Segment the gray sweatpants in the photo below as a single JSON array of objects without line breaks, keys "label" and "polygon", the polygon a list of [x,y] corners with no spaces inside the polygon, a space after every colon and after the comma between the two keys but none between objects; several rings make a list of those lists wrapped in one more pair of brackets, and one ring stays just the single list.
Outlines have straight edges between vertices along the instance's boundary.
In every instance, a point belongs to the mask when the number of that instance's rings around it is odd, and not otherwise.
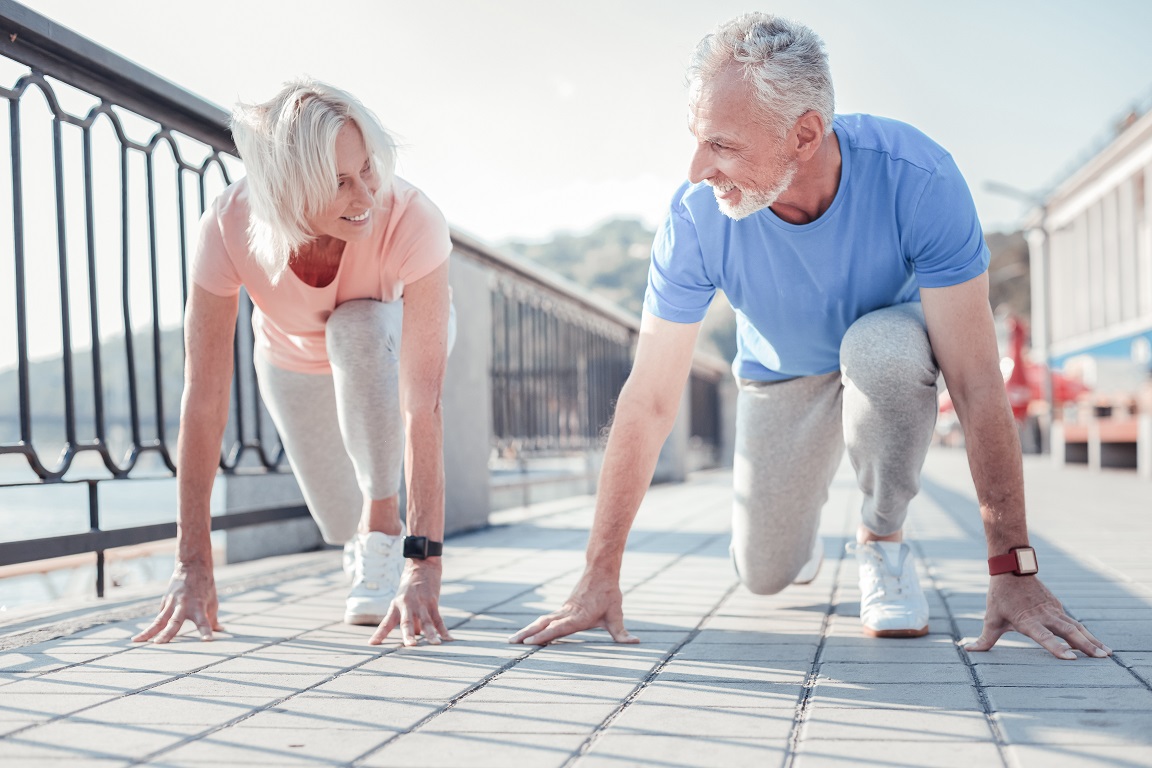
[{"label": "gray sweatpants", "polygon": [[862,525],[880,536],[901,530],[910,501],[919,490],[919,478],[936,419],[938,368],[932,353],[920,303],[909,303],[877,310],[859,319],[848,330],[840,346],[841,372],[771,383],[740,380],[737,400],[732,557],[741,581],[755,594],[772,594],[789,585],[810,557],[829,487],[846,447],[863,495]]},{"label": "gray sweatpants", "polygon": [[[404,438],[399,399],[399,357],[403,315],[402,301],[353,300],[337,306],[326,323],[326,345],[332,372],[328,374],[305,374],[277,368],[255,354],[256,368],[261,395],[276,427],[307,505],[327,543],[343,544],[355,536],[365,501],[389,498],[400,491]],[[455,339],[454,309],[449,317],[449,351]]]}]

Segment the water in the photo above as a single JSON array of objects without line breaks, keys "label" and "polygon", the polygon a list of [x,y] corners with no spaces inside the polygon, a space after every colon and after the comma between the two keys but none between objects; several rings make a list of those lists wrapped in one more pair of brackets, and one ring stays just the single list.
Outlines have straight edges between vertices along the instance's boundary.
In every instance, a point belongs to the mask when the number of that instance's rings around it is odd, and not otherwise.
[{"label": "water", "polygon": [[[39,485],[5,486],[5,482],[27,482],[30,472],[10,461],[0,467],[0,541],[8,542],[87,532],[89,528],[88,483],[59,483]],[[160,476],[152,467],[153,476],[127,480],[107,480],[96,484],[100,527],[105,530],[177,521],[176,478]],[[35,564],[0,567],[0,612],[63,598],[95,596],[95,554],[69,559],[65,568],[58,562],[44,561],[54,569],[17,575],[3,575],[13,570],[31,571]],[[121,549],[109,553],[105,571],[106,592],[110,597],[116,588],[166,580],[171,573],[174,561],[174,541]],[[108,477],[98,460],[90,454],[79,458],[68,474],[68,478]],[[213,515],[223,512],[223,484],[216,484],[210,504]],[[214,548],[223,544],[223,532],[213,533]]]}]

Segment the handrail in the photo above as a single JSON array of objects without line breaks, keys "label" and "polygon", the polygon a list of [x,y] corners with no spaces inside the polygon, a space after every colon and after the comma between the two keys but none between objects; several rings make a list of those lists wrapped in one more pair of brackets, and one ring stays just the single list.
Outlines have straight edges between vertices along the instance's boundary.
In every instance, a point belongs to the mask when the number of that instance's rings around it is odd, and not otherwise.
[{"label": "handrail", "polygon": [[134,112],[152,114],[174,129],[211,146],[219,151],[234,152],[234,145],[228,127],[228,113],[221,108],[53,21],[12,0],[0,0],[0,55],[26,65],[42,73],[104,98]]},{"label": "handrail", "polygon": [[[0,543],[0,566],[83,552],[97,553],[97,593],[103,595],[104,549],[172,537],[174,522],[110,529],[103,525],[97,489],[101,483],[135,478],[140,457],[154,454],[168,477],[175,473],[173,416],[181,394],[168,361],[183,361],[182,339],[160,323],[160,311],[188,298],[188,265],[196,218],[208,206],[208,176],[229,184],[229,162],[238,165],[226,111],[12,0],[0,0],[0,55],[30,68],[15,84],[0,83],[0,103],[8,102],[11,161],[8,171],[0,163],[0,184],[9,176],[12,193],[14,308],[0,306],[0,323],[16,327],[18,412],[11,424],[19,439],[7,442],[6,414],[0,411],[0,456],[21,455],[37,477],[34,481],[0,479],[0,489],[12,485],[69,484],[87,486],[89,532]],[[638,319],[608,301],[544,269],[452,229],[455,252],[484,266],[493,309],[491,379],[493,404],[492,447],[519,452],[595,451],[627,373],[640,326]],[[52,293],[59,305],[63,450],[54,464],[38,449],[32,408],[34,384],[28,346],[30,317],[55,310],[29,306],[27,264],[47,260],[57,265],[59,284]],[[288,471],[281,446],[262,408],[251,358],[251,302],[243,301],[237,322],[232,407],[219,467],[226,473]],[[51,158],[55,219],[51,233],[26,231],[24,138],[21,110],[26,93],[42,93],[51,123]],[[727,371],[726,363],[698,355],[694,361],[692,401],[702,403],[692,428],[707,441],[717,441],[715,385]],[[114,346],[101,332],[100,257],[119,270],[119,294],[109,304],[124,335]],[[307,508],[298,505],[214,516],[214,530],[308,515]],[[117,167],[118,194],[98,201],[93,179],[96,159]],[[56,82],[90,94],[97,102],[84,114],[70,114],[57,97]],[[130,112],[156,126],[145,142],[128,137],[121,112]],[[174,224],[160,226],[159,190],[175,181]],[[107,476],[71,472],[75,457],[97,453]],[[81,136],[81,168],[69,165],[64,134]],[[110,449],[114,426],[130,435],[128,452],[120,459]],[[180,136],[200,142],[207,153],[201,162],[184,157]],[[129,283],[141,280],[150,293],[145,306],[132,306]],[[112,129],[111,149],[94,141],[94,129],[106,122]],[[154,160],[161,151],[171,153],[172,169],[166,179]],[[121,387],[128,406],[117,411],[107,388]],[[96,217],[96,202],[118,208],[119,217]],[[119,238],[111,257],[96,232]],[[0,277],[6,277],[5,249],[0,246]],[[87,333],[92,348],[75,341]],[[162,289],[172,295],[169,306],[161,298]]]}]

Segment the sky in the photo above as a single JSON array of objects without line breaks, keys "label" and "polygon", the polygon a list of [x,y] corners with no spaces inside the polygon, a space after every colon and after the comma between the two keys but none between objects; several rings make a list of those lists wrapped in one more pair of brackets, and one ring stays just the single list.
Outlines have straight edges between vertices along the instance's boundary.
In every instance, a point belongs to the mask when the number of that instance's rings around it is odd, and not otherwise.
[{"label": "sky", "polygon": [[870,112],[915,124],[952,152],[969,183],[986,232],[1016,228],[1029,205],[984,189],[992,181],[1030,193],[1043,192],[1089,150],[1136,101],[1152,95],[1152,48],[1145,35],[1152,26],[1152,4],[1143,0],[968,0],[962,3],[901,0],[789,0],[756,6],[729,0],[420,0],[203,0],[181,5],[144,0],[24,0],[35,10],[221,107],[269,98],[285,79],[305,74],[348,89],[373,109],[402,145],[399,174],[426,191],[456,227],[491,243],[513,238],[542,239],[557,231],[582,232],[612,217],[636,217],[654,227],[686,173],[693,143],[686,126],[684,66],[690,50],[713,26],[746,10],[763,10],[803,21],[824,37],[830,58],[839,112]]}]

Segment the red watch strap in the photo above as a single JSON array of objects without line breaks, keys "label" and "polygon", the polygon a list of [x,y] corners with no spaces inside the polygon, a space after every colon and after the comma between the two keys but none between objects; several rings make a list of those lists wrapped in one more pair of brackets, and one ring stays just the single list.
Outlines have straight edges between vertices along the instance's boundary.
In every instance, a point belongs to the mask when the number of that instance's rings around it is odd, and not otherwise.
[{"label": "red watch strap", "polygon": [[995,556],[988,559],[989,575],[997,575],[1005,573],[1012,573],[1018,576],[1032,575],[1038,572],[1038,564],[1034,549],[1029,546],[1014,547],[1006,554]]},{"label": "red watch strap", "polygon": [[1013,572],[1017,569],[1018,562],[1015,550],[1008,553],[992,557],[988,559],[989,575],[996,575]]}]

